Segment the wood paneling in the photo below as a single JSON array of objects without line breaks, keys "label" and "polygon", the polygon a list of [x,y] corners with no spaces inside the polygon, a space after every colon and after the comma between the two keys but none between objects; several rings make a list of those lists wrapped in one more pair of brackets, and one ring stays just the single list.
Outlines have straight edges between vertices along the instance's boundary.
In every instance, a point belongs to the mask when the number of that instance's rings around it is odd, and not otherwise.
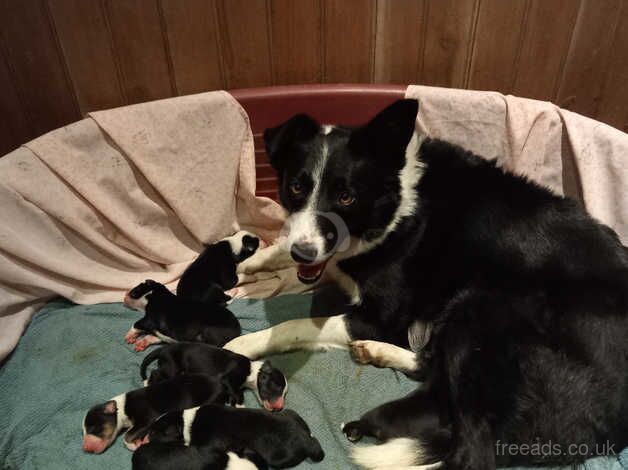
[{"label": "wood paneling", "polygon": [[223,80],[218,33],[217,29],[216,8],[214,0],[161,0],[166,33],[170,50],[176,88],[179,94],[188,94],[223,88],[224,84]]},{"label": "wood paneling", "polygon": [[272,84],[272,75],[270,53],[268,14],[269,4],[264,0],[219,0],[217,5],[221,36],[222,51],[226,73],[226,87],[231,88],[260,86]]},{"label": "wood paneling", "polygon": [[5,0],[0,2],[0,18],[2,18],[0,33],[0,41],[14,76],[13,81],[19,95],[32,132],[36,135],[44,133],[78,119],[80,115],[73,88],[69,81],[63,57],[59,49],[55,31],[49,17],[46,3],[42,0],[26,0],[18,2]]},{"label": "wood paneling", "polygon": [[580,3],[580,0],[531,0],[525,23],[521,49],[517,66],[517,72],[512,92],[517,95],[544,100],[554,100],[556,93],[575,23]]},{"label": "wood paneling", "polygon": [[0,152],[4,152],[35,136],[80,118],[81,113],[125,104],[215,89],[302,83],[375,82],[412,83],[491,90],[547,100],[627,130],[628,119],[628,0],[0,0],[0,112],[9,117],[0,124]]},{"label": "wood paneling", "polygon": [[521,42],[521,35],[526,13],[526,7],[529,0],[482,0],[478,15],[478,20],[469,73],[468,88],[475,89],[493,90],[505,93],[510,93],[515,77],[517,59]]},{"label": "wood paneling", "polygon": [[322,81],[322,42],[321,13],[322,9],[321,0],[300,0],[296,2],[292,0],[271,0],[271,30],[274,83],[278,85],[284,84],[317,83]]},{"label": "wood paneling", "polygon": [[372,78],[375,11],[375,0],[323,0],[324,48],[324,82],[331,83],[371,82]]},{"label": "wood paneling", "polygon": [[[421,33],[424,29],[425,0],[378,0],[377,5],[375,48],[374,81],[384,83],[416,83],[420,64],[420,58],[423,51],[423,37]],[[407,39],[414,38],[411,42]]]},{"label": "wood paneling", "polygon": [[113,42],[118,59],[125,95],[130,103],[146,101],[172,96],[177,93],[170,75],[168,48],[166,39],[162,30],[160,10],[157,0],[106,0],[105,8],[113,38]]},{"label": "wood paneling", "polygon": [[[623,0],[583,0],[576,23],[556,101],[561,106],[588,115],[596,114],[604,82],[606,66],[611,55],[611,47],[620,17],[617,13],[621,10]],[[624,48],[624,59],[628,59]]]},{"label": "wood paneling", "polygon": [[628,5],[624,0],[618,13],[621,13],[620,20],[614,36],[614,40],[611,47],[611,55],[609,59],[608,67],[605,71],[605,80],[597,114],[599,119],[612,125],[625,132],[628,132],[628,20]]},{"label": "wood paneling", "polygon": [[466,74],[472,48],[472,41],[473,29],[477,14],[478,0],[427,0],[427,15],[422,69],[419,76],[420,83],[431,85],[451,87],[464,87],[466,78]]},{"label": "wood paneling", "polygon": [[114,107],[126,104],[116,65],[111,36],[100,0],[49,0],[49,7],[77,97],[80,110],[84,114],[92,110]]}]

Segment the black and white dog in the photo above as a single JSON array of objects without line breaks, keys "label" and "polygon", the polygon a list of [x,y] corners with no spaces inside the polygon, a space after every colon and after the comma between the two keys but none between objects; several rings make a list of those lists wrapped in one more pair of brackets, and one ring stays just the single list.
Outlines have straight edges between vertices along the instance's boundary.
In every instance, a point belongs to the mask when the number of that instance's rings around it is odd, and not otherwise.
[{"label": "black and white dog", "polygon": [[[232,340],[224,347],[252,358],[294,349],[349,348],[357,360],[424,375],[424,386],[409,396],[382,406],[343,428],[352,441],[369,434],[386,441],[378,446],[354,447],[353,459],[365,468],[402,468],[443,462],[447,469],[491,469],[499,466],[581,462],[591,454],[618,451],[628,443],[628,252],[612,229],[591,218],[577,204],[454,145],[420,135],[415,129],[418,102],[403,99],[386,108],[365,126],[357,128],[323,126],[304,114],[264,133],[268,156],[279,175],[281,202],[290,214],[287,244],[303,282],[315,282],[326,268],[353,299],[343,315],[295,320]],[[552,452],[529,452],[530,445],[553,444]],[[580,445],[588,449],[586,456],[572,450]]]},{"label": "black and white dog", "polygon": [[176,443],[147,443],[134,452],[132,459],[132,470],[267,470],[267,466],[255,456],[244,455],[240,456],[233,452],[223,452],[195,448]]},{"label": "black and white dog", "polygon": [[[140,376],[145,380],[147,376],[147,368],[152,362],[157,361],[158,367],[151,372],[149,379],[145,381],[145,385],[153,385],[183,374],[201,374],[219,379],[231,393],[232,396],[241,397],[243,387],[251,389],[264,407],[271,411],[283,409],[288,388],[288,383],[283,373],[272,365],[270,361],[252,361],[244,356],[225,349],[200,343],[174,343],[159,348],[146,355],[140,367]],[[237,404],[242,402],[238,399]]]}]

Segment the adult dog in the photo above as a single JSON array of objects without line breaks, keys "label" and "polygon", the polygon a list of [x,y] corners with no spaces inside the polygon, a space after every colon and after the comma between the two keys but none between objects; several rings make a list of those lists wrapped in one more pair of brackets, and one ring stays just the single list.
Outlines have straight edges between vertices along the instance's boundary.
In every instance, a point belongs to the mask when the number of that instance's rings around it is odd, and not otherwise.
[{"label": "adult dog", "polygon": [[[281,202],[290,214],[287,244],[303,282],[315,282],[326,267],[350,295],[352,302],[344,315],[290,321],[231,341],[226,347],[252,358],[293,349],[350,348],[356,359],[424,376],[424,386],[406,398],[386,404],[343,428],[352,441],[369,434],[385,442],[375,447],[355,447],[353,459],[366,468],[405,468],[442,462],[449,469],[490,469],[497,465],[574,463],[594,454],[619,451],[628,441],[628,252],[611,229],[588,216],[577,204],[450,143],[421,136],[414,128],[419,104],[414,100],[401,100],[388,107],[362,128],[323,126],[304,114],[264,133],[268,156],[279,175]],[[263,249],[248,262],[265,262]]]}]

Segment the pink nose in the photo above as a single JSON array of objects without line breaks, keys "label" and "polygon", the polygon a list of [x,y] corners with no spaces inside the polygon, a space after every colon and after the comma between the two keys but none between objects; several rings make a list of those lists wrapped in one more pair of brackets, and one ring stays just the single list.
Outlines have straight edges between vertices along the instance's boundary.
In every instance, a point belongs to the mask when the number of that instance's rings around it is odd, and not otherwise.
[{"label": "pink nose", "polygon": [[283,409],[285,404],[285,401],[283,397],[280,397],[273,402],[267,401],[266,404],[267,409],[274,411],[278,411]]},{"label": "pink nose", "polygon": [[83,451],[91,453],[102,453],[106,449],[107,445],[106,441],[93,435],[88,434],[84,436],[83,443]]}]

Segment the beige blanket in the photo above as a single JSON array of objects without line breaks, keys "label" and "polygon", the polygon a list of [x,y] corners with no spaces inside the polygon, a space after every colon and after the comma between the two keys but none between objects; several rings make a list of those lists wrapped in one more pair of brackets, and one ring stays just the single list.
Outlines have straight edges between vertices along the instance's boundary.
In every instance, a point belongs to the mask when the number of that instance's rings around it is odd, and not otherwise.
[{"label": "beige blanket", "polygon": [[0,159],[0,355],[1,359],[13,349],[34,311],[52,296],[61,295],[79,303],[120,302],[125,291],[145,278],[152,278],[173,287],[184,269],[197,255],[203,243],[221,238],[241,228],[251,230],[272,241],[281,224],[283,210],[270,199],[255,197],[255,174],[252,136],[246,113],[227,92],[214,92],[153,102],[93,113],[86,119],[40,137]]},{"label": "beige blanket", "polygon": [[[247,118],[240,106],[225,92],[214,92],[153,102],[94,113],[86,119],[43,136],[0,159],[0,359],[14,348],[34,311],[52,296],[61,295],[79,303],[120,301],[125,290],[147,277],[174,287],[184,269],[202,248],[202,243],[214,241],[242,227],[256,232],[271,242],[281,225],[283,213],[275,202],[254,196],[255,184],[253,142]],[[557,191],[578,198],[594,216],[616,229],[624,242],[628,244],[628,136],[608,126],[545,103],[491,93],[411,86],[406,93],[421,100],[418,126],[428,134],[455,142],[489,158],[497,157],[505,167],[521,172]],[[237,295],[265,296],[294,287],[294,269],[246,278],[247,284],[238,288]]]}]

